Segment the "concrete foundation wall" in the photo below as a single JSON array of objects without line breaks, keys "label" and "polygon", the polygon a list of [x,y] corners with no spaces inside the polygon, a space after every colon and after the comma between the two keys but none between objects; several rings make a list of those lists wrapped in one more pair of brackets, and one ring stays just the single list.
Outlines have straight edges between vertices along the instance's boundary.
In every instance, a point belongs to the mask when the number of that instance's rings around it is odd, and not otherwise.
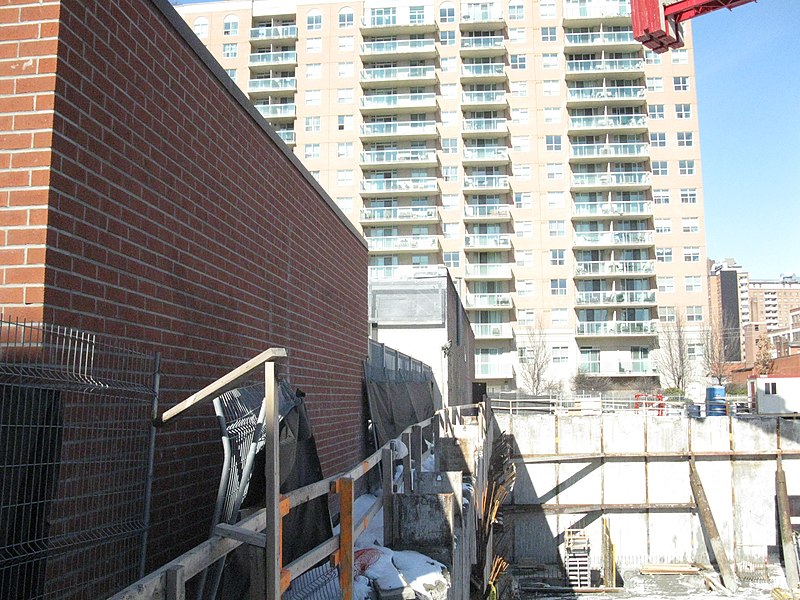
[{"label": "concrete foundation wall", "polygon": [[500,429],[513,434],[516,444],[517,481],[511,505],[507,507],[506,521],[512,540],[514,563],[559,564],[563,559],[563,530],[575,527],[586,529],[591,541],[591,565],[601,565],[601,518],[607,516],[619,566],[666,562],[710,562],[707,543],[695,510],[689,480],[689,453],[695,453],[696,466],[729,559],[741,566],[749,562],[763,564],[769,554],[775,554],[779,541],[775,499],[776,452],[782,451],[789,496],[800,493],[800,456],[792,455],[800,443],[800,423],[771,417],[690,419],[683,416],[649,416],[632,413],[618,413],[599,416],[495,415]]}]

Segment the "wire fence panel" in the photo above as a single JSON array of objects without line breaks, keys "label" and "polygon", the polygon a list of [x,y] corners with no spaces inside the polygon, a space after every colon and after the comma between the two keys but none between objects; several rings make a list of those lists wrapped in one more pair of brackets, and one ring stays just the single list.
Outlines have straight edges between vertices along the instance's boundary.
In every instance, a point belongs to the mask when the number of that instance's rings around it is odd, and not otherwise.
[{"label": "wire fence panel", "polygon": [[155,407],[157,358],[85,332],[61,327],[31,323],[0,321],[0,542],[0,598],[51,599],[104,598],[140,577],[143,572],[152,470],[153,416]]}]

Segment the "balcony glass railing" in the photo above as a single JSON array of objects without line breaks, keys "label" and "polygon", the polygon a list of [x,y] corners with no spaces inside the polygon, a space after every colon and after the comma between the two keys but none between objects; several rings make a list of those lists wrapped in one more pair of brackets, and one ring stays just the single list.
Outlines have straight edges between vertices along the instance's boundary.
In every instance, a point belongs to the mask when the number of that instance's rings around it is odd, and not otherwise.
[{"label": "balcony glass railing", "polygon": [[434,220],[438,218],[437,206],[415,206],[413,207],[379,207],[365,208],[361,209],[360,215],[361,221],[407,221]]},{"label": "balcony glass railing", "polygon": [[582,261],[576,263],[575,273],[577,276],[590,275],[608,276],[621,275],[638,275],[643,274],[647,275],[655,273],[655,260],[644,260],[612,261]]},{"label": "balcony glass railing", "polygon": [[473,323],[472,328],[476,338],[481,339],[509,339],[513,337],[513,334],[511,324],[507,323]]},{"label": "balcony glass railing", "polygon": [[565,34],[566,45],[587,45],[610,44],[635,44],[636,42],[632,31],[611,32],[605,31],[603,32],[569,33]]},{"label": "balcony glass railing", "polygon": [[572,157],[581,158],[598,158],[612,156],[647,156],[649,149],[649,144],[645,143],[619,143],[615,144],[576,144],[571,146],[570,153]]},{"label": "balcony glass railing", "polygon": [[505,91],[500,91],[493,90],[489,91],[467,91],[462,94],[462,104],[500,104],[504,103],[506,99],[506,95]]},{"label": "balcony glass railing", "polygon": [[462,50],[473,50],[496,49],[504,49],[504,38],[501,36],[476,36],[474,37],[462,37],[460,46]]},{"label": "balcony glass railing", "polygon": [[411,94],[387,94],[363,96],[360,101],[360,105],[362,109],[375,109],[405,107],[413,107],[418,106],[422,107],[435,106],[436,100],[436,93],[413,93]]},{"label": "balcony glass railing", "polygon": [[466,277],[473,278],[498,279],[510,279],[512,276],[512,269],[511,264],[495,263],[493,264],[467,264],[465,268],[465,273]]},{"label": "balcony glass railing", "polygon": [[505,66],[501,63],[483,63],[479,64],[472,64],[462,65],[461,73],[463,77],[482,77],[501,76],[505,74]]},{"label": "balcony glass railing", "polygon": [[477,176],[465,176],[463,182],[465,189],[473,190],[478,189],[509,189],[509,180],[508,176],[502,175],[479,175]]},{"label": "balcony glass railing", "polygon": [[437,191],[438,187],[438,179],[434,177],[420,177],[418,178],[399,178],[377,179],[368,179],[360,181],[360,192],[365,193],[390,192],[424,192]]},{"label": "balcony glass railing", "polygon": [[361,45],[361,54],[365,55],[380,54],[399,54],[407,52],[419,52],[434,51],[436,48],[436,40],[432,39],[400,40],[366,42]]},{"label": "balcony glass railing", "polygon": [[429,66],[397,67],[371,68],[361,70],[360,81],[400,81],[405,80],[436,79],[435,66]]},{"label": "balcony glass railing", "polygon": [[583,232],[576,232],[575,237],[575,245],[625,245],[652,244],[654,239],[654,231],[650,230],[643,230],[639,231],[605,231]]},{"label": "balcony glass railing", "polygon": [[438,249],[438,238],[435,236],[383,236],[381,237],[370,237],[366,238],[369,251],[376,251],[425,250],[434,251]]},{"label": "balcony glass railing", "polygon": [[296,78],[292,77],[279,77],[281,78],[257,79],[251,79],[248,84],[248,91],[253,92],[278,90],[279,91],[285,90],[290,91],[296,89]]},{"label": "balcony glass railing", "polygon": [[579,60],[568,60],[566,64],[567,66],[567,73],[592,72],[625,71],[642,71],[644,68],[644,60],[639,58],[621,58],[619,59],[601,59]]},{"label": "balcony glass railing", "polygon": [[514,375],[513,367],[511,364],[501,363],[489,363],[475,362],[475,376],[479,379],[511,379]]},{"label": "balcony glass railing", "polygon": [[617,100],[644,99],[646,91],[644,86],[617,86],[615,87],[600,87],[568,88],[568,93],[567,98],[572,101],[589,100]]},{"label": "balcony glass railing", "polygon": [[511,236],[508,234],[473,234],[465,236],[465,248],[511,248]]},{"label": "balcony glass railing", "polygon": [[646,201],[620,201],[616,202],[588,203],[574,203],[574,214],[580,216],[615,215],[628,215],[632,214],[639,215],[652,213],[652,202]]},{"label": "balcony glass railing", "polygon": [[298,30],[296,25],[287,25],[283,26],[279,26],[250,28],[250,40],[256,40],[280,39],[293,38],[297,38]]},{"label": "balcony glass railing", "polygon": [[576,335],[647,335],[656,334],[658,321],[652,320],[646,321],[608,321],[582,322],[578,323],[576,330]]},{"label": "balcony glass railing", "polygon": [[265,65],[274,64],[297,63],[297,51],[283,51],[281,52],[272,52],[256,53],[250,54],[250,65]]},{"label": "balcony glass railing", "polygon": [[464,160],[481,161],[491,161],[498,160],[503,161],[508,160],[508,147],[500,146],[485,146],[481,147],[468,147],[464,149],[463,156]]},{"label": "balcony glass railing", "polygon": [[587,291],[577,292],[576,297],[576,304],[581,305],[586,305],[649,304],[655,303],[655,290],[647,291]]},{"label": "balcony glass railing", "polygon": [[374,123],[366,123],[361,126],[361,135],[369,136],[374,135],[421,135],[436,134],[436,121],[409,121],[407,122],[396,122],[386,123],[382,122]]},{"label": "balcony glass railing", "polygon": [[596,116],[571,116],[569,120],[569,127],[575,129],[612,128],[645,127],[647,122],[645,115],[598,115]]},{"label": "balcony glass railing", "polygon": [[477,119],[467,119],[463,120],[463,131],[468,132],[493,131],[507,131],[508,127],[506,118],[479,118]]},{"label": "balcony glass railing", "polygon": [[466,218],[483,218],[488,219],[499,218],[503,219],[510,218],[510,209],[508,205],[502,204],[488,204],[486,205],[468,205],[464,207],[464,214]]},{"label": "balcony glass railing", "polygon": [[362,164],[379,164],[404,162],[432,162],[436,161],[436,149],[401,149],[399,150],[383,150],[365,151],[361,153],[360,158]]},{"label": "balcony glass railing", "polygon": [[294,144],[296,140],[296,136],[294,130],[277,130],[276,132],[283,141],[288,144]]},{"label": "balcony glass railing", "polygon": [[436,274],[443,276],[447,273],[446,268],[440,265],[390,265],[385,266],[369,266],[369,276],[370,280],[385,280],[412,279],[423,273],[427,275]]},{"label": "balcony glass railing", "polygon": [[261,114],[266,118],[285,117],[294,116],[296,108],[294,103],[288,104],[255,105],[256,107]]},{"label": "balcony glass railing", "polygon": [[465,295],[465,306],[468,308],[474,308],[478,309],[485,308],[499,308],[504,309],[512,307],[512,301],[511,294],[507,293],[469,293]]},{"label": "balcony glass railing", "polygon": [[566,4],[564,8],[564,19],[582,19],[586,18],[590,19],[624,17],[629,17],[631,12],[629,3],[622,4],[618,2],[608,1],[610,2],[597,2],[590,5],[573,3]]},{"label": "balcony glass railing", "polygon": [[461,14],[461,23],[479,22],[494,22],[503,20],[502,10],[494,9],[481,9],[469,10]]},{"label": "balcony glass railing", "polygon": [[585,185],[592,186],[611,185],[609,186],[630,185],[643,185],[649,183],[651,176],[650,172],[617,172],[613,173],[572,173],[572,184],[576,186]]},{"label": "balcony glass railing", "polygon": [[388,14],[363,16],[360,22],[362,28],[390,28],[427,25],[431,26],[435,23],[430,16],[420,13],[414,13],[409,15]]}]

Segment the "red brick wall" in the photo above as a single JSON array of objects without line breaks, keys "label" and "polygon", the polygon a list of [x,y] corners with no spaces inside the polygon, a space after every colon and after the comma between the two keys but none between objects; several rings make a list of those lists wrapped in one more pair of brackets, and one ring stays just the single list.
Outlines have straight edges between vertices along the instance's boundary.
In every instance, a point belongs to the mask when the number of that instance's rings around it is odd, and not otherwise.
[{"label": "red brick wall", "polygon": [[[173,9],[160,0],[63,0],[60,4],[58,72],[55,88],[43,318],[61,325],[120,336],[162,352],[162,404],[170,405],[267,347],[286,347],[290,353],[285,370],[293,384],[305,389],[325,473],[331,474],[362,458],[362,363],[367,351],[367,251],[361,239],[289,156],[198,57],[198,53],[164,16]],[[158,432],[150,567],[205,538],[221,453],[209,406]]]}]

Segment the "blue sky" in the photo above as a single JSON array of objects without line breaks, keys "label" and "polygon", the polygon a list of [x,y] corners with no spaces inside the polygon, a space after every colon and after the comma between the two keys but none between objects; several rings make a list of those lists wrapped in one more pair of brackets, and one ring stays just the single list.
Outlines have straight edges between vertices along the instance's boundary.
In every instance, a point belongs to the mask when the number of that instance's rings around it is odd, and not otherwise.
[{"label": "blue sky", "polygon": [[800,0],[761,0],[729,11],[720,10],[693,20],[696,79],[698,97],[708,252],[709,258],[720,259],[733,256],[755,278],[776,278],[782,273],[800,272],[800,31]]}]

